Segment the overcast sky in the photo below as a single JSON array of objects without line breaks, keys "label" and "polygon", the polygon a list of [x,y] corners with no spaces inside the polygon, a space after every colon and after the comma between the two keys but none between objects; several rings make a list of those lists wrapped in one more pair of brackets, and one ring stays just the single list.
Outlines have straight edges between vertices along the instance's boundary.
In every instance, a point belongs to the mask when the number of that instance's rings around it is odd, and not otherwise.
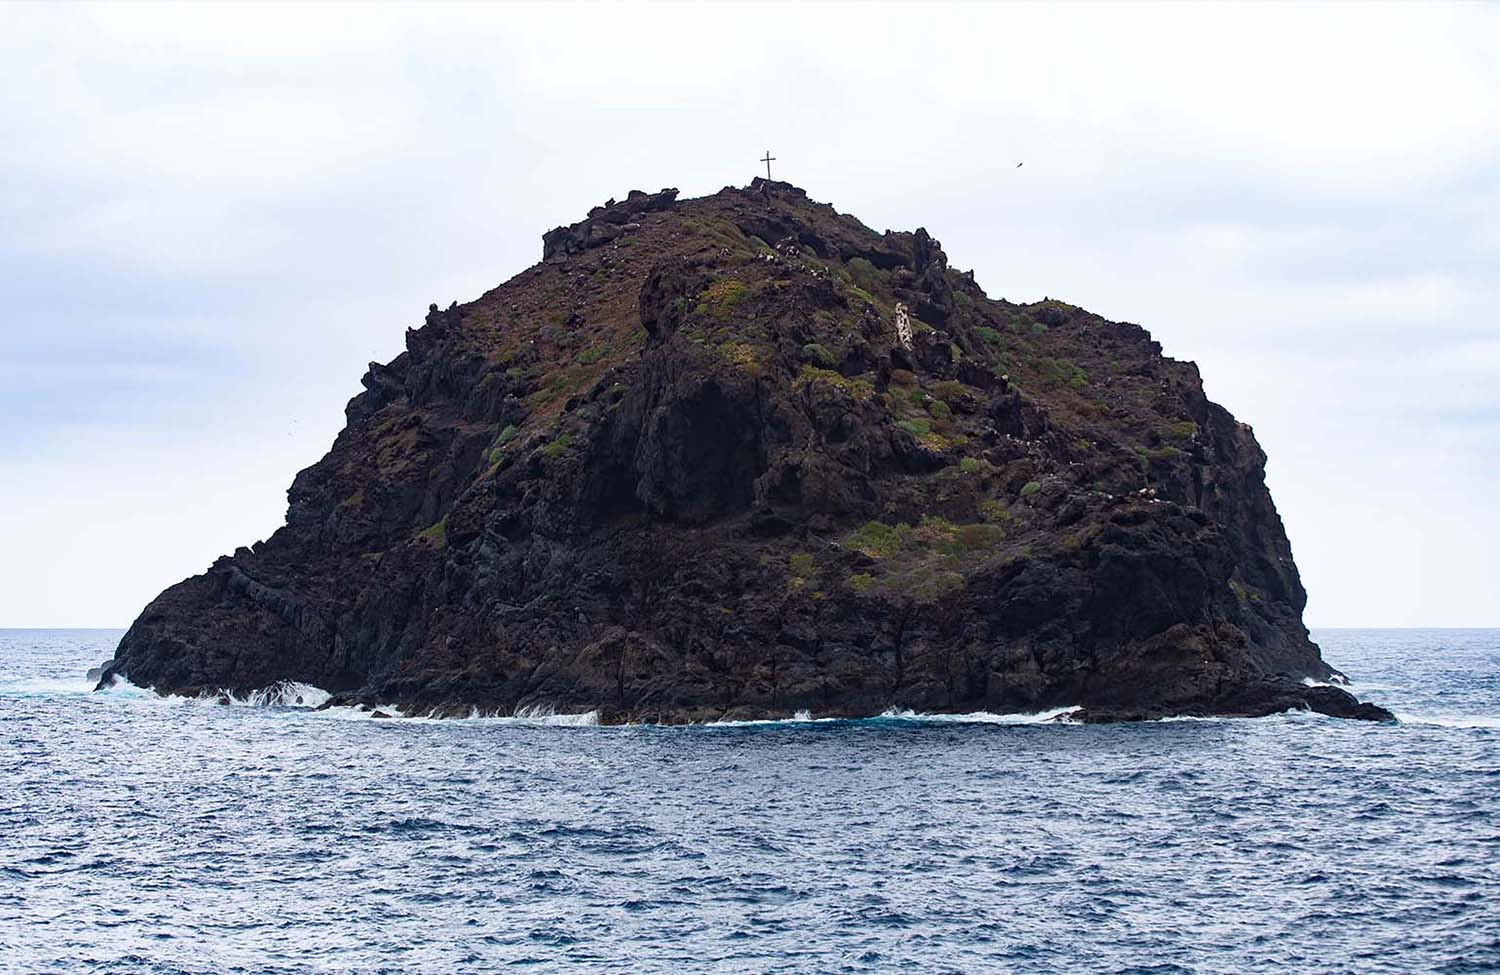
[{"label": "overcast sky", "polygon": [[778,157],[776,173],[877,229],[927,227],[992,296],[1028,301],[1051,295],[1150,329],[1170,355],[1199,362],[1209,394],[1253,426],[1270,457],[1269,479],[1310,594],[1310,625],[1500,625],[1500,8],[1476,6],[828,7],[153,7],[0,5],[0,626],[125,626],[159,590],[279,526],[292,476],[327,450],[368,360],[393,358],[429,303],[471,299],[539,259],[542,232],[633,188],[678,187],[690,197],[749,182],[766,147]]}]

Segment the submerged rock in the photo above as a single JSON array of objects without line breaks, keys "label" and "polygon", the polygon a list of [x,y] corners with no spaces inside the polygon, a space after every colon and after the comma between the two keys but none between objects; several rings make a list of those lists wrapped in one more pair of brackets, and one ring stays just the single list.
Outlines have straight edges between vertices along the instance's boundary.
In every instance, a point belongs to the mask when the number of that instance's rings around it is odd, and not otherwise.
[{"label": "submerged rock", "polygon": [[1193,714],[1261,714],[1301,707],[1358,719],[1390,716],[1337,688],[1302,684],[1333,677],[1300,620],[1305,598],[1251,429],[1206,398],[1195,366],[1166,358],[1145,331],[1054,300],[1022,305],[988,298],[925,231],[877,234],[788,184],[763,181],[698,200],[637,192],[547,236],[544,261],[470,303],[431,310],[393,362],[371,365],[329,455],[294,479],[284,528],[159,595],[129,629],[108,669],[173,693],[246,692],[286,680],[333,690],[332,704],[393,703],[407,713],[598,712],[602,721],[876,715],[894,706],[922,711],[1042,711],[1076,704],[1087,721]]}]

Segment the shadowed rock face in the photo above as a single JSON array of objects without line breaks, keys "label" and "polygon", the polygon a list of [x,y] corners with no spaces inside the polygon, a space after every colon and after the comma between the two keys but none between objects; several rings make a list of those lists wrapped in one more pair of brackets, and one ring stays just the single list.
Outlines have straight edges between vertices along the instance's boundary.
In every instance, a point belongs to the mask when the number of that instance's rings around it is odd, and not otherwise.
[{"label": "shadowed rock face", "polygon": [[[288,679],[330,688],[339,702],[392,703],[438,714],[539,707],[600,711],[605,720],[689,721],[730,717],[873,714],[894,706],[929,711],[1021,711],[1080,704],[1091,721],[1193,714],[1255,715],[1298,706],[1361,719],[1389,716],[1333,687],[1303,685],[1333,677],[1300,621],[1305,598],[1251,430],[1205,398],[1196,367],[1165,358],[1146,332],[1053,300],[1025,306],[988,298],[925,231],[879,235],[787,184],[762,181],[681,203],[674,189],[596,208],[584,222],[546,234],[545,260],[471,303],[432,310],[395,361],[371,365],[330,453],[294,479],[285,528],[159,595],[125,635],[109,670],[166,692],[247,691]],[[912,315],[911,349],[895,339],[897,305]]]}]

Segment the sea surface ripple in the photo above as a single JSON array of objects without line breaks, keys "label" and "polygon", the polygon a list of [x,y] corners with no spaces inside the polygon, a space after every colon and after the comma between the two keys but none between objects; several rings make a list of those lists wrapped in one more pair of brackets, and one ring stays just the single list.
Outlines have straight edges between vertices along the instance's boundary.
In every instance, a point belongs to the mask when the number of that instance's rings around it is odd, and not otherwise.
[{"label": "sea surface ripple", "polygon": [[1316,632],[1329,660],[1362,680],[1354,689],[1403,716],[1395,727],[1309,715],[1105,726],[893,718],[678,728],[565,727],[536,721],[375,720],[302,708],[166,700],[127,688],[89,694],[81,671],[109,657],[119,631],[0,631],[0,972],[126,973],[759,972],[1466,973],[1500,969],[1500,630]]}]

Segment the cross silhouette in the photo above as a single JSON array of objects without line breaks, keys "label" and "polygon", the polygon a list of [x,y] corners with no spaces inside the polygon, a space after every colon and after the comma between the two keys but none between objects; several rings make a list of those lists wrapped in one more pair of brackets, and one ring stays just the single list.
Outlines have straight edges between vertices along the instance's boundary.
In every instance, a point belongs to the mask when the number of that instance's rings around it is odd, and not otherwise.
[{"label": "cross silhouette", "polygon": [[771,170],[770,163],[775,160],[776,157],[771,157],[768,149],[765,156],[761,161],[766,163],[767,169],[767,180],[770,181],[771,177]]}]

